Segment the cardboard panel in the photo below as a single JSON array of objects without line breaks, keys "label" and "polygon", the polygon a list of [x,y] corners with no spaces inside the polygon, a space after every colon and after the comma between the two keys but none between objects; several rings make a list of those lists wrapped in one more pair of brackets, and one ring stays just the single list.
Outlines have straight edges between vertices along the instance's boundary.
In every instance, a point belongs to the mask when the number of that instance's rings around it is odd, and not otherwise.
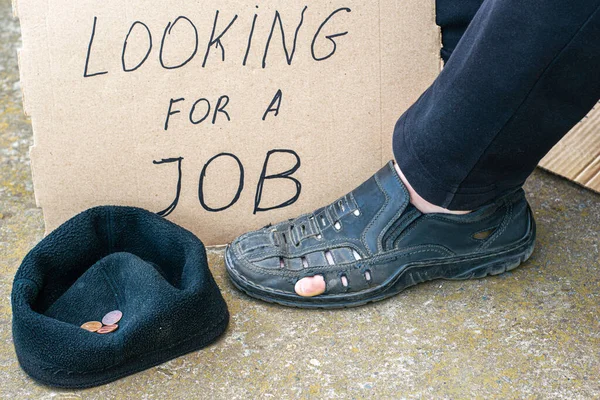
[{"label": "cardboard panel", "polygon": [[140,206],[159,213],[193,231],[208,244],[221,244],[246,231],[309,211],[336,199],[367,178],[391,157],[391,136],[396,119],[433,80],[439,71],[439,33],[434,21],[434,2],[384,0],[368,2],[355,0],[307,1],[303,3],[269,0],[258,3],[239,0],[200,1],[110,0],[15,0],[14,8],[22,23],[23,47],[20,53],[21,78],[26,112],[31,115],[35,141],[31,153],[35,192],[49,231],[79,211],[95,205],[112,204]]},{"label": "cardboard panel", "polygon": [[540,163],[541,167],[575,182],[599,193],[600,191],[600,106],[596,104],[596,107],[565,136],[546,156]]}]

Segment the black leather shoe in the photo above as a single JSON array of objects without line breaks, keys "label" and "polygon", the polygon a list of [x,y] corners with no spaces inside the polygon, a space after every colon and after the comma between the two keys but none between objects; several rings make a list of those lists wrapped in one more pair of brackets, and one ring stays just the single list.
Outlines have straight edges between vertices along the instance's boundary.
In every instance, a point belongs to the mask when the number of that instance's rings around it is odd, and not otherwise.
[{"label": "black leather shoe", "polygon": [[[409,203],[409,195],[391,162],[362,185],[332,204],[306,215],[243,235],[234,241],[226,250],[226,267],[234,284],[249,295],[259,299],[284,305],[309,308],[332,308],[356,306],[388,298],[413,285],[435,279],[461,280],[496,275],[515,268],[530,257],[535,244],[535,222],[522,188],[466,215],[423,214]],[[322,274],[326,283],[326,293],[315,297],[301,297],[295,293],[294,286],[299,279]]]}]

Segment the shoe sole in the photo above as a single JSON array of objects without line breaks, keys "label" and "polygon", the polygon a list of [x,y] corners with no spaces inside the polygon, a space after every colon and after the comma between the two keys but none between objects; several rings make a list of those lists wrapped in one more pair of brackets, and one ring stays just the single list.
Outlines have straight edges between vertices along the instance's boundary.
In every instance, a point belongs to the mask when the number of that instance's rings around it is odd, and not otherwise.
[{"label": "shoe sole", "polygon": [[466,257],[459,260],[433,263],[414,263],[403,266],[396,275],[380,286],[371,288],[367,291],[330,296],[303,297],[293,294],[281,294],[264,291],[253,286],[251,282],[246,281],[229,263],[229,247],[226,251],[225,261],[226,269],[234,285],[249,296],[264,301],[291,307],[311,309],[335,309],[356,307],[383,300],[398,294],[406,289],[421,283],[440,279],[445,280],[461,280],[478,279],[502,274],[515,269],[530,258],[535,248],[536,228],[534,219],[530,215],[530,227],[528,236],[517,245],[502,251],[481,256]]}]

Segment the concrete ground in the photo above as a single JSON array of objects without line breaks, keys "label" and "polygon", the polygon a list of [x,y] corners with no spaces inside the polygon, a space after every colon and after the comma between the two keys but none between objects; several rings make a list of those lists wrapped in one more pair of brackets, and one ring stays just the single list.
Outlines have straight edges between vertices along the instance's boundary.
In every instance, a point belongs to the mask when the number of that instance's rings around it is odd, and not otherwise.
[{"label": "concrete ground", "polygon": [[210,347],[108,385],[85,391],[58,391],[35,384],[19,368],[12,345],[10,295],[12,280],[22,258],[43,236],[42,213],[35,206],[27,151],[32,142],[31,126],[22,111],[16,56],[20,40],[18,22],[11,18],[10,0],[0,0],[0,396],[8,398],[176,398],[243,399],[266,398],[539,398],[588,399],[600,397],[600,255],[599,250],[600,196],[542,171],[536,171],[525,186],[538,222],[538,246],[530,261],[514,272],[483,280],[460,282],[437,282],[421,285],[385,302],[351,310],[335,311],[303,311],[264,304],[241,295],[226,279],[221,250],[210,251],[210,265],[230,308],[232,319],[228,331],[220,341]]}]

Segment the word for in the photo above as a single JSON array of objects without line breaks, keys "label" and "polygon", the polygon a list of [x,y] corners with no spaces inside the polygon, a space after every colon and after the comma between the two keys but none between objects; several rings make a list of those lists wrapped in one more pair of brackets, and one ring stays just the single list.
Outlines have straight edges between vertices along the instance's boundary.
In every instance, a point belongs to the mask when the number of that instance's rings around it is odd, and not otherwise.
[{"label": "word for", "polygon": [[[189,122],[195,126],[202,123],[211,117],[211,124],[216,124],[219,114],[228,121],[232,120],[226,108],[230,101],[230,98],[227,94],[219,97],[213,109],[210,99],[205,98],[201,98],[195,101],[190,108],[188,116]],[[280,110],[282,98],[282,91],[278,90],[263,114],[262,120],[265,121],[269,113],[273,113],[277,117]],[[174,107],[177,103],[184,102],[186,98],[179,98],[175,99],[171,98],[169,104],[164,126],[164,131],[168,130],[171,116],[181,113],[180,109]]]},{"label": "word for", "polygon": [[[281,208],[287,207],[295,203],[300,197],[302,186],[299,180],[292,176],[301,167],[301,160],[297,153],[292,150],[284,149],[268,150],[259,180],[257,185],[253,210],[253,214]],[[221,212],[230,208],[237,203],[244,189],[245,178],[244,180],[245,169],[240,159],[235,155],[231,153],[220,153],[209,159],[203,167],[200,174],[198,188],[198,199],[202,207],[209,212]],[[236,162],[238,169],[237,173],[238,179],[238,184],[236,193],[228,204],[220,206],[211,206],[206,203],[205,198],[205,183],[206,172],[211,163],[222,157],[227,157],[232,159]],[[267,181],[275,179],[286,179],[292,181],[295,185],[295,193],[287,200],[278,205],[267,207],[261,207],[261,202],[264,186]],[[174,200],[168,207],[157,213],[165,217],[174,212],[179,202],[182,186],[182,169],[183,157],[176,157],[152,162],[156,165],[176,163],[178,170],[178,178]],[[293,155],[296,161],[292,167],[285,171],[267,175],[269,161],[272,156],[283,153]]]},{"label": "word for", "polygon": [[[158,53],[158,60],[163,68],[169,70],[181,68],[196,58],[200,48],[200,41],[197,27],[191,19],[182,15],[167,24],[163,32]],[[123,42],[121,60],[123,72],[133,72],[140,68],[148,59],[154,47],[155,36],[143,21],[135,21],[131,26]],[[329,34],[323,33],[329,21],[341,12],[350,13],[351,8],[343,7],[335,10],[322,22],[312,36],[311,49],[311,57],[316,61],[323,61],[333,56],[337,49],[337,38],[347,35],[348,31]],[[275,11],[270,30],[262,51],[262,68],[266,68],[269,50],[277,29],[281,35],[281,40],[287,64],[292,65],[297,46],[298,36],[303,25],[308,5],[301,10],[299,21],[295,27],[293,42],[289,47],[286,41],[285,28],[280,11]],[[230,28],[239,20],[237,13],[227,23],[220,23],[219,18],[220,13],[217,9],[215,16],[210,37],[205,42],[204,53],[201,66],[206,67],[211,51],[220,51],[221,61],[226,61],[226,48],[223,42]],[[189,49],[189,54],[184,55],[181,60],[169,63],[165,58],[165,49],[173,45],[172,34],[173,29],[180,24],[188,27],[187,31],[190,36],[193,47]],[[89,71],[90,60],[93,56],[93,46],[97,36],[101,36],[98,17],[94,17],[90,38],[88,46],[84,71],[84,78],[108,74],[108,70]],[[144,54],[140,59],[132,60],[128,56],[128,50],[132,50],[128,40],[135,31],[137,36],[141,32],[147,39],[141,52],[136,51],[135,54]],[[246,38],[245,52],[241,64],[246,67],[252,49],[256,46],[253,41],[259,15],[255,13],[251,23],[249,32]],[[319,55],[317,50],[322,48],[317,44],[324,38],[330,42],[330,50]]]}]

